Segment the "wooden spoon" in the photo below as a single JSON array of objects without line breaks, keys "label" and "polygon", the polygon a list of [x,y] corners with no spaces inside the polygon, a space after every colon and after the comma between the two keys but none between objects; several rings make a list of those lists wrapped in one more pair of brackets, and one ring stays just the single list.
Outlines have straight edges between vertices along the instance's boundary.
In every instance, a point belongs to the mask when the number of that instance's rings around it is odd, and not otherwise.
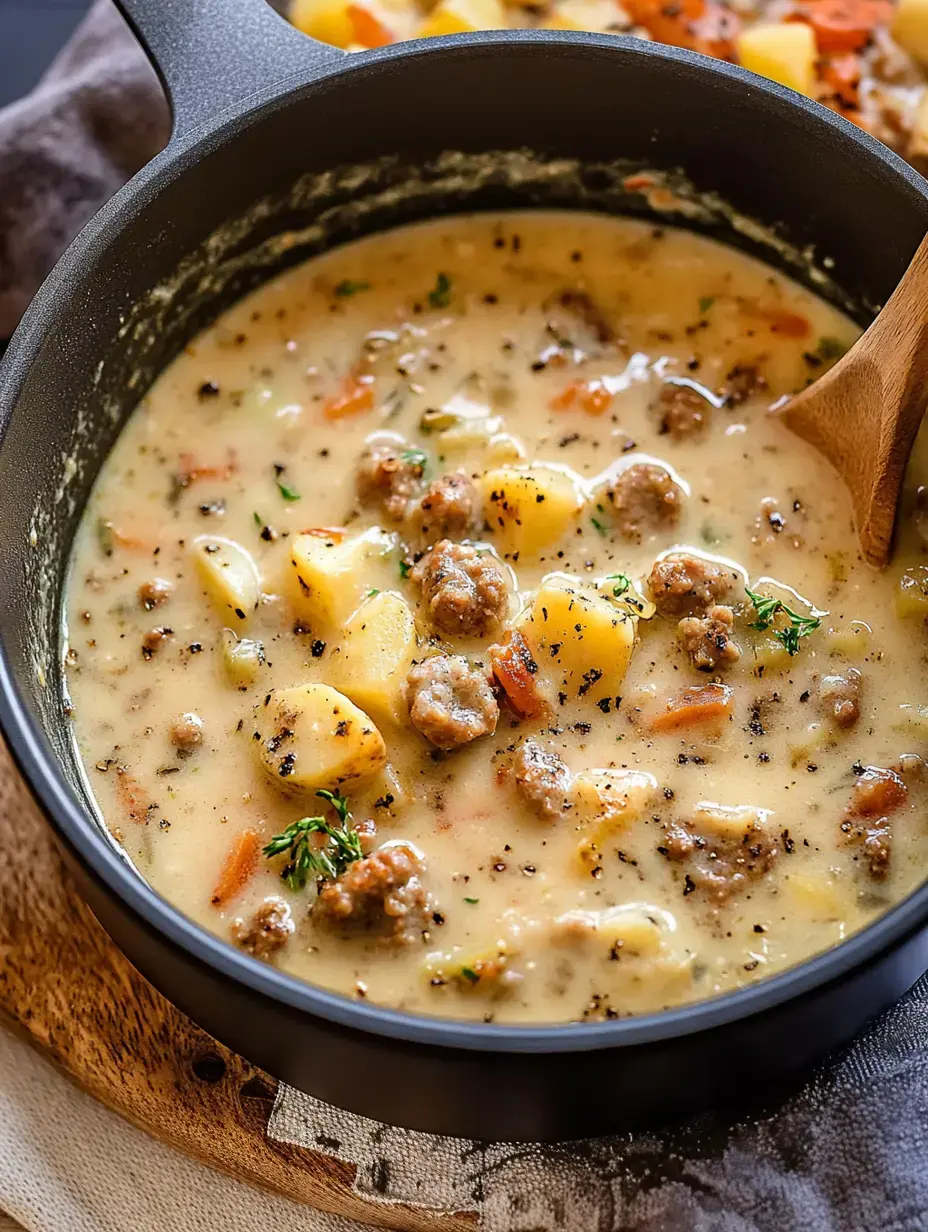
[{"label": "wooden spoon", "polygon": [[784,405],[783,415],[790,428],[829,458],[846,483],[851,493],[863,555],[870,564],[883,567],[889,560],[899,497],[907,463],[928,399],[928,239],[926,235],[893,294],[865,333],[834,367]]}]

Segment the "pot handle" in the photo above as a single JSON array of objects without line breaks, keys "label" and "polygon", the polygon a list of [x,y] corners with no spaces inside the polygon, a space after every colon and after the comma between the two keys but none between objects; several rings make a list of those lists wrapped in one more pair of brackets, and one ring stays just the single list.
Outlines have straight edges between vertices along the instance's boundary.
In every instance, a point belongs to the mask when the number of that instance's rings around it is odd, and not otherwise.
[{"label": "pot handle", "polygon": [[172,141],[271,84],[299,72],[303,82],[337,63],[347,53],[303,35],[277,13],[266,0],[115,0],[153,64],[167,92],[172,111]]}]

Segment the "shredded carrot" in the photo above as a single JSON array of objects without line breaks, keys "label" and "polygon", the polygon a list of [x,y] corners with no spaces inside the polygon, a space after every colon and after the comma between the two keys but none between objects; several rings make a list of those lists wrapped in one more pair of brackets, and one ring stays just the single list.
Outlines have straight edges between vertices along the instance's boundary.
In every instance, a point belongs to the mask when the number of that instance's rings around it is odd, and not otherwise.
[{"label": "shredded carrot", "polygon": [[490,656],[494,677],[502,689],[511,708],[519,718],[537,718],[547,712],[547,704],[538,689],[536,682],[537,665],[524,638],[519,631],[512,629],[509,633],[505,642],[491,650]]},{"label": "shredded carrot", "polygon": [[550,406],[552,410],[565,410],[577,406],[589,415],[597,417],[602,415],[611,405],[613,397],[601,380],[594,379],[589,381],[576,380],[572,382],[560,393],[551,399]]},{"label": "shredded carrot", "polygon": [[367,48],[374,48],[390,44],[395,41],[393,33],[368,9],[359,5],[349,4],[346,11],[353,33],[353,41]]},{"label": "shredded carrot", "polygon": [[374,401],[373,376],[359,374],[352,372],[345,378],[341,390],[326,402],[323,409],[326,417],[332,421],[373,409]]},{"label": "shredded carrot", "polygon": [[118,546],[128,551],[143,554],[152,554],[159,544],[157,538],[146,538],[134,533],[130,533],[108,520],[101,520],[99,527],[99,536],[101,544],[105,549],[107,555],[111,554],[113,547]]},{"label": "shredded carrot", "polygon": [[842,108],[857,110],[860,102],[859,89],[862,71],[861,59],[852,52],[845,52],[821,58],[818,69],[819,79],[827,92],[829,102],[833,100]]},{"label": "shredded carrot", "polygon": [[680,694],[668,700],[667,709],[651,721],[651,729],[655,731],[664,731],[726,717],[730,714],[733,700],[733,691],[731,687],[721,684],[711,683],[703,686],[687,688]]},{"label": "shredded carrot", "polygon": [[237,459],[234,450],[230,449],[228,453],[228,459],[225,465],[204,465],[197,462],[192,454],[188,453],[181,454],[178,459],[180,480],[185,487],[201,479],[221,479],[226,480],[232,477],[237,469]]},{"label": "shredded carrot", "polygon": [[780,334],[785,337],[799,339],[806,337],[810,332],[810,325],[807,319],[797,314],[785,311],[778,311],[774,310],[763,314],[772,332]]},{"label": "shredded carrot", "polygon": [[340,542],[344,540],[346,532],[343,528],[331,527],[312,527],[304,529],[298,533],[306,534],[336,542]]},{"label": "shredded carrot", "polygon": [[124,767],[118,767],[116,782],[120,802],[128,818],[138,825],[143,825],[147,823],[150,813],[155,807],[150,798],[136,779]]},{"label": "shredded carrot", "polygon": [[239,895],[257,868],[260,851],[260,838],[256,831],[250,829],[244,831],[236,836],[228,852],[211,899],[212,906],[220,907],[224,906],[231,900]]},{"label": "shredded carrot", "polygon": [[823,54],[861,51],[867,46],[875,29],[881,25],[888,25],[892,19],[893,7],[891,0],[807,0],[789,20],[805,21],[812,26],[818,51]]}]

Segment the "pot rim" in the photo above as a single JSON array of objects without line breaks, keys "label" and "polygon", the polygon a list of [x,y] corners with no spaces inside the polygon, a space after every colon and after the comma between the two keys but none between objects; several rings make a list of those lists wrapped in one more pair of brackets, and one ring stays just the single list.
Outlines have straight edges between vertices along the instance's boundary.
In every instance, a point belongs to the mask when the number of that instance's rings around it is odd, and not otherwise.
[{"label": "pot rim", "polygon": [[[733,992],[656,1013],[596,1023],[485,1024],[404,1012],[357,1000],[288,975],[239,950],[191,920],[155,891],[112,845],[65,778],[41,724],[32,717],[17,684],[0,633],[0,724],[18,767],[54,830],[91,876],[144,926],[196,961],[253,994],[337,1025],[397,1041],[480,1053],[570,1053],[647,1044],[708,1031],[762,1013],[841,979],[893,949],[928,922],[928,881],[855,935],[779,974]],[[776,114],[778,122],[815,126],[874,171],[895,179],[900,189],[928,202],[928,184],[914,169],[861,129],[809,99],[739,67],[680,49],[620,36],[533,30],[487,32],[400,43],[329,62],[321,74],[307,68],[268,86],[210,121],[174,140],[111,199],[83,229],[53,269],[28,308],[0,367],[0,451],[24,381],[52,324],[67,313],[82,273],[102,255],[112,234],[130,224],[139,210],[182,174],[191,161],[235,138],[239,130],[296,97],[324,90],[328,83],[349,73],[366,74],[403,67],[397,63],[427,55],[499,55],[517,45],[528,54],[583,51],[617,58],[656,57],[678,71],[701,74],[721,85],[735,82]]]}]

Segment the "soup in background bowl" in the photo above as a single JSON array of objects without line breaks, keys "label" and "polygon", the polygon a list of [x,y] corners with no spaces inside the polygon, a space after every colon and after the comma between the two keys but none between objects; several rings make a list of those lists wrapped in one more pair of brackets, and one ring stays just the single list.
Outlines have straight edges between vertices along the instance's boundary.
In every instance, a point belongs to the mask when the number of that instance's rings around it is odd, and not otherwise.
[{"label": "soup in background bowl", "polygon": [[66,673],[75,737],[101,817],[143,876],[185,914],[250,953],[320,986],[420,1013],[502,1022],[602,1020],[708,998],[786,968],[843,940],[924,880],[925,619],[928,594],[916,451],[893,569],[879,575],[859,558],[848,496],[835,472],[776,417],[776,402],[820,374],[852,344],[859,330],[837,310],[753,258],[683,230],[579,213],[531,212],[455,217],[369,237],[292,269],[236,305],[171,364],[135,411],[99,477],[74,548],[66,606]]}]

